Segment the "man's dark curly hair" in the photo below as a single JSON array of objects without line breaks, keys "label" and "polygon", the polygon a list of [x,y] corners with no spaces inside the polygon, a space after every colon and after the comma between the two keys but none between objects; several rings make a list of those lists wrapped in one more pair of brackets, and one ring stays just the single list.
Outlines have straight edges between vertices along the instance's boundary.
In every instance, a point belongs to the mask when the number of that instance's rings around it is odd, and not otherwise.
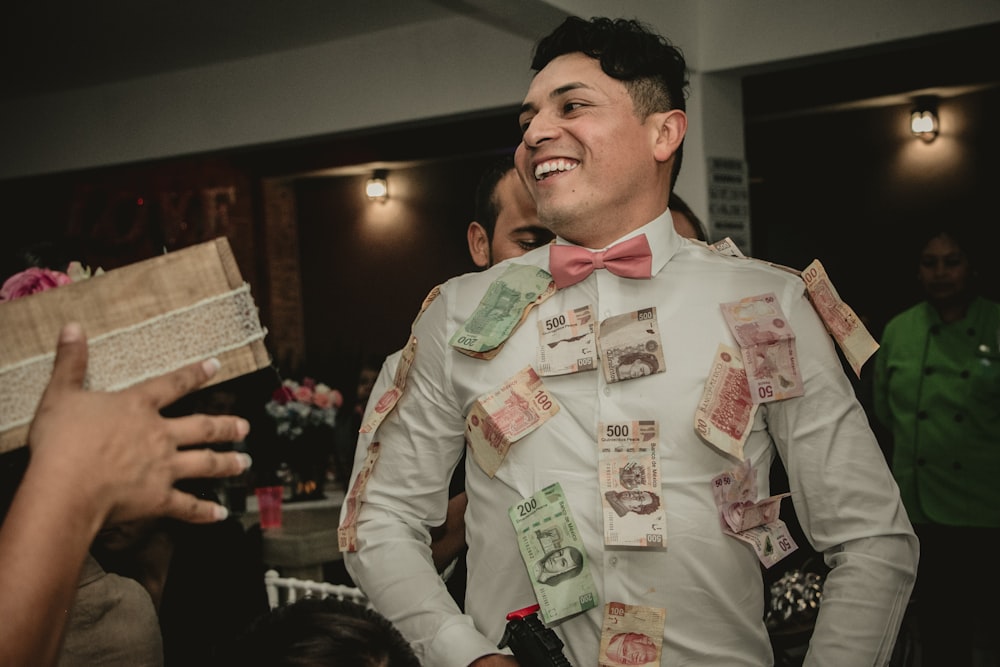
[{"label": "man's dark curly hair", "polygon": [[355,603],[334,598],[303,598],[293,603],[277,607],[258,619],[238,638],[223,648],[214,663],[220,667],[364,667],[421,667],[413,650],[396,628],[380,613]]},{"label": "man's dark curly hair", "polygon": [[[559,56],[579,52],[598,60],[604,73],[623,82],[632,99],[636,113],[643,119],[652,113],[686,108],[687,69],[682,51],[640,21],[597,17],[588,20],[571,16],[550,34],[539,41],[536,46],[531,66],[533,70],[539,71]],[[677,151],[671,180],[675,180],[681,164],[682,145]]]}]

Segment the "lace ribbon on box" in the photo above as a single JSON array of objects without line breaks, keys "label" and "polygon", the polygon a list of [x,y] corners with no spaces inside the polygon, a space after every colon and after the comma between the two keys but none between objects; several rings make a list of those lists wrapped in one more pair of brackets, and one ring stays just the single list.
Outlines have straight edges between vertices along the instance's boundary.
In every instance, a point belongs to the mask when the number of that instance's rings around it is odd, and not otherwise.
[{"label": "lace ribbon on box", "polygon": [[[241,287],[120,329],[116,329],[88,339],[89,357],[85,386],[90,390],[115,391],[195,362],[237,349],[264,338],[266,330],[261,326],[249,285],[245,283]],[[55,356],[55,351],[0,368],[0,432],[29,423],[51,375]]]}]

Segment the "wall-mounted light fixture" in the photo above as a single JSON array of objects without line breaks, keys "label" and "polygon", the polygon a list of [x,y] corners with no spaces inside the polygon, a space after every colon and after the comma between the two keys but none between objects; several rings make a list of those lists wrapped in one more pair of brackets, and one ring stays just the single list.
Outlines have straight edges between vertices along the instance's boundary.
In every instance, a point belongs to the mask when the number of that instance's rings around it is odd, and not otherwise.
[{"label": "wall-mounted light fixture", "polygon": [[910,118],[910,128],[913,135],[928,143],[934,140],[939,134],[938,101],[936,97],[925,96],[916,98]]},{"label": "wall-mounted light fixture", "polygon": [[369,200],[383,202],[387,200],[388,196],[387,174],[387,170],[376,170],[371,178],[366,181],[365,189],[365,193]]}]

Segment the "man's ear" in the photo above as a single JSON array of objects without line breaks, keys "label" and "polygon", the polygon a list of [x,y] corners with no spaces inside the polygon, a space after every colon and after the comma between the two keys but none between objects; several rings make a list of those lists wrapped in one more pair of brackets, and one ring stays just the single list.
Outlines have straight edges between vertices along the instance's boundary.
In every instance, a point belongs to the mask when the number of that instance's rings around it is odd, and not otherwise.
[{"label": "man's ear", "polygon": [[671,111],[654,114],[658,117],[656,126],[657,132],[654,149],[654,158],[660,162],[665,162],[673,156],[682,142],[686,133],[687,125],[687,119],[684,111],[676,109]]},{"label": "man's ear", "polygon": [[486,230],[480,223],[474,221],[469,224],[467,232],[467,237],[470,255],[474,263],[481,268],[485,268],[489,266],[490,262],[490,242]]}]

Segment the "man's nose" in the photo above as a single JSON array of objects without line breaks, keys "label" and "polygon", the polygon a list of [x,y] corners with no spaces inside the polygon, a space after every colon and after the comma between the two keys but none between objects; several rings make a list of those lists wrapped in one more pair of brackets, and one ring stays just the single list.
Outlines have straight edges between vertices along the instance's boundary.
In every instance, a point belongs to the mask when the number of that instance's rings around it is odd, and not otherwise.
[{"label": "man's nose", "polygon": [[523,138],[525,145],[532,147],[536,147],[548,140],[553,138],[558,132],[558,126],[553,121],[551,114],[540,112],[533,117],[524,133]]}]

